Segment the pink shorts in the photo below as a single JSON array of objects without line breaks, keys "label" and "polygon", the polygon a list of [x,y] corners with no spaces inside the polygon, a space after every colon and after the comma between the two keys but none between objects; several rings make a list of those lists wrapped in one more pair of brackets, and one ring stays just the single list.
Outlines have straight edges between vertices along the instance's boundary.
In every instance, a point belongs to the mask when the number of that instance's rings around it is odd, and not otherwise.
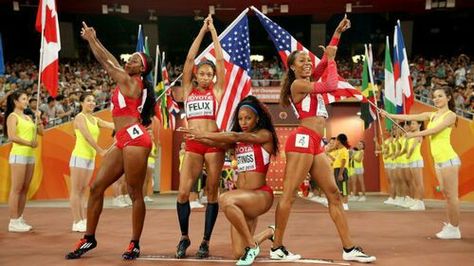
[{"label": "pink shorts", "polygon": [[140,146],[150,148],[152,147],[152,142],[150,137],[147,131],[143,125],[139,124],[133,124],[133,125],[120,129],[116,134],[116,139],[117,141],[115,145],[120,149],[122,149],[127,146]]},{"label": "pink shorts", "polygon": [[322,138],[319,134],[308,128],[301,126],[292,131],[289,136],[286,142],[285,149],[286,154],[289,152],[306,153],[314,155],[320,154],[324,152],[323,148],[321,145]]},{"label": "pink shorts", "polygon": [[200,142],[195,140],[187,139],[185,143],[185,151],[190,152],[196,153],[202,155],[206,154],[207,153],[224,152],[224,150],[220,148],[206,145]]}]

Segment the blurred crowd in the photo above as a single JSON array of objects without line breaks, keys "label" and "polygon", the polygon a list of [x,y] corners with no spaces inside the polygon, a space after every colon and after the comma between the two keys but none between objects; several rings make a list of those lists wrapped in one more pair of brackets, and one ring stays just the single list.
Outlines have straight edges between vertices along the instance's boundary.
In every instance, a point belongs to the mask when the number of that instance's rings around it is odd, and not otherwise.
[{"label": "blurred crowd", "polygon": [[[22,89],[26,91],[30,99],[29,112],[33,117],[37,106],[42,113],[41,120],[45,127],[50,127],[70,120],[80,111],[79,96],[85,92],[92,92],[95,96],[98,110],[105,108],[109,103],[111,90],[115,85],[114,83],[99,64],[95,62],[83,62],[77,61],[63,62],[60,66],[59,89],[57,97],[52,98],[43,87],[41,91],[40,103],[37,103],[37,83],[38,71],[35,63],[29,60],[18,60],[6,64],[6,74],[0,77],[0,124],[3,125],[3,115],[6,105],[6,98],[13,90]],[[431,104],[431,93],[436,86],[449,86],[453,89],[455,101],[459,115],[472,119],[474,111],[474,64],[468,56],[463,54],[455,57],[443,57],[433,58],[415,57],[412,61],[410,68],[415,95],[419,101]],[[252,61],[251,70],[252,85],[256,87],[279,86],[284,74],[284,69],[279,58],[274,57],[269,60],[263,61]],[[338,60],[338,69],[341,76],[356,86],[360,85],[363,61],[354,62],[343,60]],[[383,95],[384,66],[382,62],[376,60],[373,65],[375,83],[380,85]],[[174,80],[181,74],[183,66],[167,63],[167,69],[170,81]],[[3,133],[0,125],[0,135]]]},{"label": "blurred crowd", "polygon": [[474,107],[474,64],[468,56],[463,54],[456,57],[446,58],[448,57],[441,57],[432,59],[428,59],[421,57],[416,58],[411,65],[411,74],[413,78],[413,83],[414,91],[418,99],[426,103],[431,104],[431,94],[434,88],[438,86],[448,86],[452,88],[455,102],[458,109],[458,114],[470,119],[473,119]]},{"label": "blurred crowd", "polygon": [[38,82],[38,73],[37,66],[31,60],[19,60],[5,65],[6,71],[5,75],[0,77],[0,135],[3,135],[3,123],[4,119],[3,114],[6,108],[7,98],[10,93],[17,89],[25,90],[29,98],[29,109],[26,111],[34,117],[35,111],[38,107],[42,114],[40,120],[46,127],[54,126],[70,120],[80,112],[80,107],[79,98],[83,92],[92,92],[95,96],[96,100],[97,110],[105,108],[110,100],[110,91],[114,84],[104,70],[96,63],[84,63],[77,61],[65,63],[60,65],[59,87],[57,95],[54,99],[43,86],[41,89],[40,98],[40,103],[37,102]]}]

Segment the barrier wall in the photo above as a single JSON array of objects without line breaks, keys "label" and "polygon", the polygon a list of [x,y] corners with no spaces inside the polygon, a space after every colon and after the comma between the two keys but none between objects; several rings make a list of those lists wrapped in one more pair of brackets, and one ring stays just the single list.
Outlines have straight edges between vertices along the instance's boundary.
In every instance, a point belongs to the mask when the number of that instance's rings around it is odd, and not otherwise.
[{"label": "barrier wall", "polygon": [[[67,199],[69,196],[69,187],[70,181],[69,172],[69,159],[75,143],[72,122],[69,122],[45,131],[44,136],[39,136],[39,145],[35,152],[36,160],[34,175],[28,193],[28,199]],[[10,177],[10,168],[8,162],[8,158],[11,147],[11,143],[0,146],[0,202],[7,202],[11,184]],[[171,162],[164,160],[161,165],[163,178],[160,181],[161,189],[165,191],[170,190],[171,186],[170,169]],[[160,133],[160,139],[163,146],[163,155],[168,154],[171,149],[172,135],[170,130],[162,130]],[[100,135],[98,141],[99,145],[104,148],[110,146],[113,142],[112,131],[108,129],[101,129]],[[102,111],[95,114],[99,117],[108,121],[112,121],[110,111]],[[96,162],[96,166],[93,177],[94,178],[98,168],[101,164],[102,158],[97,155]],[[112,195],[112,191],[110,187],[106,192],[106,195]]]},{"label": "barrier wall", "polygon": [[[470,201],[474,201],[474,160],[471,158],[474,158],[474,125],[473,121],[467,120],[462,118],[458,118],[457,126],[453,130],[451,140],[453,147],[458,154],[461,160],[461,165],[459,177],[459,196],[461,200]],[[422,144],[422,153],[425,165],[423,172],[425,189],[425,198],[434,199],[443,199],[443,194],[435,190],[438,185],[435,173],[434,165],[429,146],[429,138],[425,138]],[[433,107],[417,102],[416,102],[412,108],[411,113],[428,112],[436,111]],[[380,190],[384,192],[388,191],[388,186],[387,179],[385,175],[382,161],[380,158]]]},{"label": "barrier wall", "polygon": [[[40,137],[39,145],[36,151],[37,161],[33,178],[28,194],[28,199],[67,199],[69,195],[69,160],[74,144],[75,139],[73,133],[72,123],[67,123],[47,130],[42,138]],[[474,201],[474,159],[474,123],[459,117],[457,127],[453,129],[452,143],[462,162],[459,181],[459,192],[461,200]],[[162,152],[160,187],[160,192],[170,191],[177,180],[173,181],[175,173],[172,158],[174,133],[170,129],[159,131]],[[436,190],[437,183],[427,137],[422,144],[422,153],[425,160],[424,176],[425,192],[425,197],[440,199],[444,196]],[[8,156],[12,144],[0,145],[0,202],[7,202],[10,188],[10,168],[8,162]],[[328,121],[328,134],[332,135],[342,132],[347,132],[347,126],[352,126],[353,130],[348,132],[355,135],[350,138],[354,140],[360,139],[358,125],[362,121],[355,121],[359,118],[354,118],[354,125],[348,124],[347,115],[344,111],[345,120],[337,115],[337,107],[330,111],[334,114],[333,121]],[[387,192],[387,181],[383,168],[383,163],[379,157],[379,175],[378,180],[372,180],[371,176],[378,177],[369,173],[366,179],[369,191],[377,191],[371,186],[378,186],[376,181],[380,182],[379,191]],[[279,191],[283,165],[273,165],[269,183]],[[103,129],[99,137],[99,146],[108,148],[112,143],[111,130]],[[432,107],[416,102],[412,112],[434,111]],[[371,161],[377,161],[377,157],[371,158],[366,157],[365,166],[377,172],[376,165],[372,166]],[[96,115],[111,122],[111,115],[109,111],[102,111]],[[365,132],[364,138],[368,144],[374,135]],[[103,158],[97,157],[94,176]],[[110,188],[105,194],[112,195]],[[339,123],[338,119],[343,119],[343,124]],[[275,159],[275,164],[281,163]]]}]

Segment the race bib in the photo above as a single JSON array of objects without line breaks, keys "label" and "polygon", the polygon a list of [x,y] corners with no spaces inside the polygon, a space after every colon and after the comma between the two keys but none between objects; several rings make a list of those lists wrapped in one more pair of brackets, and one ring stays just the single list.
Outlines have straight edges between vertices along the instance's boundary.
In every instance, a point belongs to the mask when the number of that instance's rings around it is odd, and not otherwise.
[{"label": "race bib", "polygon": [[309,135],[303,134],[296,134],[295,143],[295,147],[302,148],[309,148]]},{"label": "race bib", "polygon": [[127,127],[127,132],[129,135],[131,139],[135,139],[143,135],[144,134],[140,127],[138,125],[134,125],[128,128]]},{"label": "race bib", "polygon": [[318,104],[317,107],[316,116],[319,116],[327,118],[328,117],[328,113],[326,108],[325,105],[324,100],[322,96],[323,95],[318,94],[317,97]]},{"label": "race bib", "polygon": [[186,107],[186,113],[187,117],[209,116],[213,115],[214,106],[214,102],[209,100],[195,100],[197,101],[187,102]]},{"label": "race bib", "polygon": [[301,107],[302,111],[307,112],[309,112],[311,107],[311,98],[309,93],[302,101],[301,103]]},{"label": "race bib", "polygon": [[238,166],[238,170],[239,172],[252,171],[256,169],[256,164],[254,152],[252,151],[253,152],[249,152],[238,154],[237,156]]}]

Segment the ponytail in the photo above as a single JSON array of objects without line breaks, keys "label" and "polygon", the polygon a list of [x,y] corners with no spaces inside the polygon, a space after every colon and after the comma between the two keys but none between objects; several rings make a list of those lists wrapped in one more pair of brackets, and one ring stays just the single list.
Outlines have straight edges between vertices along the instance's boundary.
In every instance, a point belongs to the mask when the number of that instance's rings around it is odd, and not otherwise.
[{"label": "ponytail", "polygon": [[290,105],[291,91],[291,86],[293,82],[296,78],[295,74],[291,67],[293,65],[297,55],[300,51],[296,50],[289,54],[286,65],[288,69],[284,77],[282,86],[280,94],[280,103],[282,106],[286,106]]},{"label": "ponytail", "polygon": [[145,76],[143,80],[144,88],[146,90],[147,96],[141,112],[141,117],[142,123],[145,127],[151,124],[151,118],[154,116],[155,112],[154,113],[155,105],[155,99],[154,90],[152,85],[150,81],[148,81]]},{"label": "ponytail", "polygon": [[144,90],[146,90],[147,96],[143,105],[141,112],[141,123],[145,126],[151,125],[151,119],[154,115],[155,98],[153,86],[151,82],[147,78],[147,77],[153,68],[153,59],[148,55],[144,53],[140,53],[141,59],[145,58],[145,62],[143,62],[145,67],[145,71],[141,73],[143,83],[144,87]]}]

